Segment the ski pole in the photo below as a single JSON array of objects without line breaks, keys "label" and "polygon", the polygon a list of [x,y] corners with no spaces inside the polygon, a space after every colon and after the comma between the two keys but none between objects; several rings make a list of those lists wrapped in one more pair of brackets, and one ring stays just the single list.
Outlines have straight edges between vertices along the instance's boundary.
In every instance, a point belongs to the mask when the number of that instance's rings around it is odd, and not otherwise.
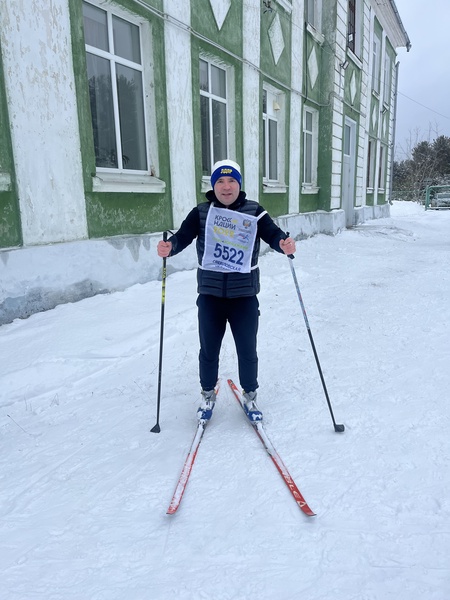
[{"label": "ski pole", "polygon": [[[337,424],[333,412],[326,385],[315,346],[311,330],[302,297],[293,263],[294,255],[288,255],[289,263],[294,282],[301,307],[309,338],[311,343],[312,348],[316,363],[320,376],[323,388],[330,413],[334,427],[335,432],[344,432],[345,428],[343,424]],[[290,236],[288,232],[286,236]]]},{"label": "ski pole", "polygon": [[[157,416],[156,423],[150,431],[154,433],[158,433],[161,431],[159,423],[161,392],[162,370],[163,346],[164,319],[165,305],[166,270],[166,257],[163,258],[162,277],[162,287],[161,308],[160,331],[159,360],[158,378],[157,399]],[[167,242],[167,230],[163,234],[163,241]]]}]

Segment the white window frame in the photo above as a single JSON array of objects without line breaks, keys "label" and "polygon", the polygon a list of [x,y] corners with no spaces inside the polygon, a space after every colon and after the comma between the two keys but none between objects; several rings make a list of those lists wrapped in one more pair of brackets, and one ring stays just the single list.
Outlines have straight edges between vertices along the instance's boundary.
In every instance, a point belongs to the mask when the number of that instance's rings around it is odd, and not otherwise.
[{"label": "white window frame", "polygon": [[321,32],[322,28],[321,26],[322,20],[322,0],[305,0],[305,19],[307,23],[313,27],[316,31]]},{"label": "white window frame", "polygon": [[389,107],[391,102],[392,78],[392,60],[388,52],[386,52],[384,62],[384,77],[383,100],[384,104]]},{"label": "white window frame", "polygon": [[377,143],[375,138],[369,138],[367,145],[367,158],[366,181],[366,185],[367,191],[371,193],[374,189],[375,177],[375,169],[377,150]]},{"label": "white window frame", "polygon": [[381,83],[380,79],[381,77],[381,38],[375,31],[373,35],[372,50],[372,90],[376,95],[380,95]]},{"label": "white window frame", "polygon": [[378,176],[378,190],[380,193],[384,193],[385,189],[386,168],[387,162],[387,156],[388,150],[387,145],[381,143],[379,147],[379,153]]},{"label": "white window frame", "polygon": [[[159,171],[159,166],[157,148],[157,135],[153,75],[152,34],[149,22],[140,17],[122,9],[118,5],[113,7],[100,0],[82,0],[89,4],[107,13],[108,37],[111,41],[112,33],[112,17],[115,16],[121,19],[139,27],[141,61],[140,65],[111,53],[86,44],[85,52],[108,59],[112,65],[112,74],[115,75],[115,64],[129,66],[142,73],[143,90],[143,115],[145,131],[145,146],[147,166],[146,170],[135,170],[120,168],[96,167],[96,172],[93,178],[93,190],[104,192],[131,192],[160,193],[165,190],[165,183],[155,176]],[[115,105],[115,119],[116,135],[118,152],[120,152],[120,126],[117,115],[117,86],[113,84],[113,101]]]},{"label": "white window frame", "polygon": [[[226,105],[226,133],[227,137],[226,146],[226,156],[222,158],[235,159],[235,113],[234,108],[235,84],[234,69],[216,57],[205,53],[200,53],[199,60],[206,62],[208,66],[209,79],[210,81],[211,65],[225,71],[226,83],[226,95],[225,99],[214,95],[210,90],[207,91],[199,89],[200,96],[207,98],[209,103],[210,133],[209,145],[210,149],[210,157],[211,169],[215,161],[214,156],[212,112],[211,108],[213,99]],[[210,178],[211,173],[202,174],[202,192],[206,192],[207,190],[211,189]],[[203,145],[203,138],[201,142]]]},{"label": "white window frame", "polygon": [[[262,122],[265,144],[262,155],[263,167],[263,189],[264,193],[284,193],[287,189],[284,178],[285,170],[285,147],[286,143],[285,128],[285,93],[265,82],[263,85],[263,94],[267,94],[266,113],[263,106]],[[276,161],[277,176],[274,178],[269,177],[269,168],[271,156],[269,146],[270,140],[269,133],[270,123],[276,123],[276,133],[277,137],[276,150],[277,154]]]},{"label": "white window frame", "polygon": [[[358,58],[362,57],[362,41],[361,37],[362,15],[362,11],[361,0],[348,0],[347,7],[347,50]],[[350,31],[350,23],[349,19],[350,9],[350,1],[354,2],[355,9],[354,20],[354,31]]]},{"label": "white window frame", "polygon": [[[305,106],[303,110],[303,124],[302,131],[303,153],[302,176],[302,193],[316,193],[320,190],[317,186],[318,175],[317,173],[318,167],[318,143],[319,121],[319,112],[309,106]],[[309,114],[311,117],[311,127],[308,129],[307,118]],[[311,170],[311,181],[307,181],[307,171]],[[310,167],[308,170],[308,163]]]}]

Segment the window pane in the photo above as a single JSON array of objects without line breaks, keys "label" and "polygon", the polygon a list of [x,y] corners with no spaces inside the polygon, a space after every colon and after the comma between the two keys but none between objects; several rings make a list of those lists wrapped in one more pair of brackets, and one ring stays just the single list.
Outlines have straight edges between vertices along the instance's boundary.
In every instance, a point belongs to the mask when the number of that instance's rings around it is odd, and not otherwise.
[{"label": "window pane", "polygon": [[305,133],[304,138],[304,183],[312,183],[312,169],[313,137],[310,133]]},{"label": "window pane", "polygon": [[307,0],[306,3],[306,11],[307,13],[306,18],[307,22],[311,24],[312,25],[316,25],[315,18],[315,0]]},{"label": "window pane", "polygon": [[118,17],[113,16],[113,27],[114,53],[119,56],[139,64],[141,63],[139,27]]},{"label": "window pane", "polygon": [[209,84],[208,67],[208,63],[203,60],[200,60],[200,90],[205,91],[209,91]]},{"label": "window pane", "polygon": [[273,120],[269,120],[269,180],[278,180],[278,168],[277,145],[277,122]]},{"label": "window pane", "polygon": [[305,130],[312,132],[313,128],[313,116],[311,112],[307,111],[305,113]]},{"label": "window pane", "polygon": [[263,177],[267,179],[267,158],[266,139],[266,132],[267,122],[265,117],[263,120]]},{"label": "window pane", "polygon": [[349,125],[345,125],[344,128],[344,154],[348,156],[350,156],[350,146],[351,134],[351,130]]},{"label": "window pane", "polygon": [[213,94],[222,98],[226,98],[226,73],[224,69],[219,68],[214,65],[211,65],[211,91]]},{"label": "window pane", "polygon": [[356,50],[356,7],[355,0],[349,0],[348,5],[348,27],[347,31],[348,41],[348,46],[354,53]]},{"label": "window pane", "polygon": [[265,90],[263,90],[263,113],[267,114],[267,91]]},{"label": "window pane", "polygon": [[[227,92],[227,70],[213,64],[204,59],[199,60],[199,74],[201,121],[202,149],[202,167],[203,175],[209,175],[214,162],[228,158],[228,117]],[[223,97],[223,101],[217,99]]]},{"label": "window pane", "polygon": [[373,142],[369,140],[368,145],[368,152],[367,167],[366,180],[366,184],[369,188],[373,187],[373,172],[372,168],[373,158]]},{"label": "window pane", "polygon": [[116,69],[117,75],[117,82],[120,126],[122,145],[123,169],[143,170],[147,169],[145,138],[144,112],[143,103],[142,75],[140,72],[125,66],[117,65]]},{"label": "window pane", "polygon": [[391,63],[390,58],[387,54],[385,57],[384,72],[384,97],[383,99],[386,104],[390,104],[390,97],[391,75]]},{"label": "window pane", "polygon": [[213,131],[213,150],[214,154],[213,161],[223,160],[227,158],[227,133],[226,110],[226,106],[224,103],[213,100],[212,103]]},{"label": "window pane", "polygon": [[105,11],[84,2],[83,3],[84,31],[86,44],[90,45],[103,50],[108,51],[107,15]]},{"label": "window pane", "polygon": [[116,136],[114,114],[112,92],[112,85],[109,62],[108,60],[86,53],[89,91],[96,162],[97,167],[113,167],[117,168],[117,157]]},{"label": "window pane", "polygon": [[375,36],[373,44],[373,60],[372,87],[376,92],[380,92],[380,57],[381,41],[378,36]]},{"label": "window pane", "polygon": [[380,149],[379,167],[378,180],[378,187],[380,188],[384,188],[384,148],[385,147],[381,146]]},{"label": "window pane", "polygon": [[212,170],[211,157],[210,132],[209,107],[209,99],[201,95],[200,100],[201,122],[202,153],[202,169],[203,175],[210,175]]}]

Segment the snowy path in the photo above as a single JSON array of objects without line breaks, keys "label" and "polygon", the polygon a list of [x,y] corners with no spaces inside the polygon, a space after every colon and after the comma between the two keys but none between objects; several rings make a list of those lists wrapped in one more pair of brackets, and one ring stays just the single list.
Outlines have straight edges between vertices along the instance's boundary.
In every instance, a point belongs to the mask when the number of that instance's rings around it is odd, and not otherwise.
[{"label": "snowy path", "polygon": [[269,435],[317,517],[308,519],[301,513],[225,385],[227,376],[237,380],[233,342],[227,332],[221,358],[222,387],[213,419],[205,435],[182,506],[173,518],[165,513],[195,429],[195,411],[198,401],[195,272],[174,273],[167,281],[161,434],[148,433],[155,422],[161,283],[154,282],[119,293],[87,299],[1,327],[0,436],[0,600],[326,600],[447,600],[450,596],[450,448],[448,399],[450,343],[450,212],[426,212],[415,204],[395,204],[392,218],[368,223],[335,237],[319,236],[298,243],[295,267],[337,422],[345,422],[345,434],[334,433],[289,268],[284,258],[272,253],[261,257],[260,401]]}]

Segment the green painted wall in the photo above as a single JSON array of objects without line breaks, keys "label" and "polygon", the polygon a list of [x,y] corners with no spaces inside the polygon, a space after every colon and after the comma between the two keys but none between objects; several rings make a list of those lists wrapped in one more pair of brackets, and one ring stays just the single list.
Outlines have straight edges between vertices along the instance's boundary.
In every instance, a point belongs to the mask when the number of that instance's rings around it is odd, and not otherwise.
[{"label": "green painted wall", "polygon": [[334,53],[330,51],[330,41],[335,39],[336,5],[324,2],[322,14],[322,30],[325,40],[321,46],[308,31],[305,35],[304,68],[307,73],[307,62],[313,48],[315,48],[319,70],[319,80],[312,89],[309,77],[305,77],[304,89],[305,97],[305,104],[319,111],[318,160],[318,184],[319,190],[318,194],[303,194],[301,200],[301,212],[309,212],[319,210],[329,211],[331,206],[332,158],[332,120],[333,116],[331,92],[334,84]]},{"label": "green painted wall", "polygon": [[[372,90],[369,99],[370,97],[370,108],[368,114],[372,116],[374,109],[377,115],[381,114],[380,113],[380,100],[382,96],[383,91],[380,86],[380,94],[377,93]],[[378,138],[379,120],[379,116],[374,122],[372,118],[370,118],[369,123],[369,135]],[[374,32],[381,40],[383,32],[382,28],[377,19],[375,17],[374,24]],[[382,62],[381,50],[378,57],[378,65],[380,77],[384,66]],[[372,61],[372,53],[370,53],[370,61]],[[370,81],[369,84],[372,89],[372,81]]]},{"label": "green painted wall", "polygon": [[[120,235],[140,234],[154,231],[154,224],[162,224],[169,223],[171,219],[171,210],[170,206],[162,194],[110,193],[86,192],[86,205],[89,228],[89,236],[94,238],[98,237]],[[172,225],[162,225],[158,230],[168,229]]]},{"label": "green painted wall", "polygon": [[[284,215],[289,212],[289,196],[288,187],[286,193],[264,193],[264,188],[262,184],[263,178],[263,169],[262,165],[263,149],[263,123],[261,117],[260,122],[260,158],[261,156],[259,179],[261,182],[259,201],[270,214],[273,217]],[[284,135],[285,145],[285,168],[284,179],[287,186],[289,185],[289,151],[290,125],[290,91],[282,87],[274,81],[265,76],[260,82],[260,95],[259,93],[260,102],[259,113],[262,115],[263,82],[278,88],[285,93],[285,131]]]},{"label": "green painted wall", "polygon": [[[360,129],[361,90],[362,72],[360,68],[353,63],[353,61],[349,61],[349,67],[345,70],[344,91],[344,104],[343,127],[345,122],[345,116],[356,122],[356,145],[358,144],[358,140]],[[351,92],[352,82],[353,80],[356,92],[352,102],[352,94]],[[354,188],[356,192],[357,180],[357,170],[355,167],[354,182]],[[356,206],[357,202],[356,193],[352,204]],[[343,178],[343,171],[344,165],[342,161],[341,175]],[[355,156],[355,161],[357,161],[357,156]],[[358,151],[356,146],[355,153]]]},{"label": "green painted wall", "polygon": [[0,194],[0,247],[4,248],[22,246],[22,241],[20,214],[15,191],[2,191]]},{"label": "green painted wall", "polygon": [[[243,168],[243,175],[245,179],[245,161],[243,155],[243,134],[242,91],[243,87],[242,76],[242,56],[243,50],[242,29],[243,25],[242,16],[242,3],[233,1],[220,31],[217,25],[209,0],[199,0],[191,3],[191,26],[195,33],[192,37],[192,63],[193,117],[195,156],[197,202],[206,200],[201,190],[202,182],[201,140],[200,99],[199,56],[203,53],[212,55],[234,69],[235,97],[231,102],[234,112],[235,129],[234,133],[236,154],[236,160]],[[213,40],[214,44],[207,43],[202,37]]]},{"label": "green painted wall", "polygon": [[[192,101],[194,135],[195,157],[197,202],[201,202],[205,200],[203,192],[201,191],[202,179],[202,168],[200,102],[200,89],[199,58],[201,54],[205,53],[215,57],[234,69],[234,81],[235,85],[234,110],[235,131],[234,132],[236,152],[236,160],[241,165],[245,165],[243,158],[243,134],[242,91],[243,87],[242,78],[242,62],[234,58],[227,53],[198,39],[195,35],[192,40],[192,83],[193,97]],[[245,179],[245,169],[243,169],[243,175]]]},{"label": "green painted wall", "polygon": [[[69,2],[70,9],[74,67],[81,141],[83,170],[89,237],[98,237],[125,234],[137,234],[164,230],[173,227],[171,202],[167,115],[166,107],[164,49],[164,23],[162,19],[148,11],[131,0],[122,0],[119,4],[135,14],[143,16],[151,23],[154,61],[153,65],[155,86],[155,98],[159,161],[160,171],[158,175],[166,184],[166,193],[101,193],[92,191],[92,176],[95,172],[95,158],[87,82],[82,10],[82,2]],[[154,0],[148,4],[162,11],[162,0]]]},{"label": "green painted wall", "polygon": [[[361,70],[354,62],[349,60],[349,65],[344,72],[344,94],[345,110],[352,111],[352,109],[357,112],[353,113],[358,115],[361,108],[361,86],[362,74]],[[352,81],[354,81],[356,92],[352,101],[351,86]]]},{"label": "green painted wall", "polygon": [[0,50],[0,172],[9,175],[11,182],[8,190],[4,191],[0,191],[0,247],[3,248],[20,246],[22,243],[22,237],[20,217],[20,212],[15,182],[15,174],[8,113],[4,83],[4,75],[1,48]]},{"label": "green painted wall", "polygon": [[[263,82],[269,84],[285,94],[285,131],[284,136],[285,144],[285,166],[284,181],[289,187],[289,153],[290,123],[291,51],[292,42],[291,21],[290,17],[281,6],[277,5],[275,12],[265,12],[261,9],[260,22],[260,66],[262,73],[260,81],[260,91],[259,95],[260,101],[259,113],[262,115]],[[288,190],[284,193],[264,193],[262,184],[263,176],[263,167],[261,158],[259,178],[261,182],[260,193],[260,202],[269,213],[275,217],[289,213],[289,194]],[[269,29],[278,15],[284,42],[284,48],[276,64],[275,62],[270,41]],[[260,122],[260,156],[263,157],[263,125],[261,117]]]},{"label": "green painted wall", "polygon": [[[387,117],[381,113],[383,97],[383,89],[380,84],[380,89],[379,93],[372,91],[370,95],[370,109],[368,114],[371,115],[375,112],[377,116],[375,123],[371,117],[369,121],[369,136],[376,142],[377,154],[376,172],[374,174],[374,185],[378,188],[378,175],[379,145],[378,140],[382,139],[383,134],[380,120]],[[379,22],[375,17],[374,24],[374,32],[382,41],[383,35],[383,29]],[[378,58],[378,67],[381,79],[383,73],[384,65],[384,54],[380,51]],[[375,194],[372,192],[367,192],[366,199],[367,206],[373,206],[375,203]],[[377,194],[377,204],[382,204],[386,203],[386,195]],[[388,168],[386,164],[385,173],[385,182]],[[387,121],[386,125],[387,133],[389,121]],[[384,138],[388,139],[388,132]],[[372,87],[372,80],[369,85]],[[373,60],[371,55],[370,60]]]},{"label": "green painted wall", "polygon": [[191,28],[198,34],[205,37],[209,40],[213,40],[218,46],[237,56],[242,57],[243,44],[242,37],[242,2],[232,1],[226,17],[221,29],[219,31],[209,0],[197,0],[191,2]]},{"label": "green painted wall", "polygon": [[331,206],[331,187],[332,165],[332,147],[331,143],[332,137],[332,111],[331,107],[325,106],[320,109],[320,118],[318,144],[319,145],[318,160],[318,185],[320,189],[318,194],[314,196],[302,195],[302,212],[308,211],[323,210],[329,211]]},{"label": "green painted wall", "polygon": [[[279,85],[283,85],[289,87],[291,82],[291,22],[290,15],[287,15],[281,6],[277,6],[276,11],[264,13],[262,9],[260,21],[261,25],[260,40],[261,55],[260,60],[260,67],[263,73],[272,78]],[[273,55],[272,48],[270,42],[269,29],[277,17],[280,23],[284,42],[284,48],[276,64]]]},{"label": "green painted wall", "polygon": [[[242,28],[242,3],[232,2],[226,18],[220,31],[219,30],[209,0],[198,0],[192,3],[191,24],[195,33],[192,40],[193,108],[197,193],[197,201],[203,201],[204,197],[201,191],[202,170],[201,163],[200,94],[194,92],[199,89],[199,56],[202,51],[217,57],[234,68],[235,86],[234,108],[236,155],[237,161],[244,166],[243,174],[245,179],[245,158],[243,154],[243,136],[244,128],[242,107],[243,103],[242,92],[243,86],[242,53],[243,49]],[[285,48],[276,65],[269,41],[268,29],[276,13],[261,14],[261,71],[259,95],[260,101],[259,112],[262,116],[262,96],[263,82],[267,82],[285,92],[286,108],[285,140],[289,138],[290,91],[290,66],[291,43],[290,20],[281,8],[276,10],[281,14],[281,23],[285,44]],[[261,183],[260,201],[273,217],[288,213],[288,193],[278,194],[264,194]],[[289,162],[288,145],[286,145],[285,164],[285,181],[288,182],[288,168]],[[260,154],[262,157],[262,141],[263,135],[261,118],[260,123]],[[215,41],[213,45],[198,37],[201,36]],[[262,183],[262,164],[260,164],[260,179]]]},{"label": "green painted wall", "polygon": [[[159,170],[157,174],[166,184],[165,193],[122,193],[93,192],[92,179],[96,169],[87,80],[82,11],[82,1],[69,1],[74,70],[82,156],[83,175],[89,236],[93,238],[159,231],[173,227],[172,213],[164,39],[165,20],[133,0],[116,0],[124,9],[148,19],[152,33],[156,122],[158,142]],[[289,188],[289,143],[292,118],[303,121],[303,114],[291,116],[291,53],[303,57],[303,102],[319,111],[318,194],[301,194],[299,201],[299,211],[303,213],[319,210],[330,210],[332,173],[332,96],[335,68],[334,40],[337,15],[336,3],[331,0],[323,0],[323,43],[305,29],[304,48],[292,49],[291,17],[280,4],[274,2],[274,12],[260,10],[260,43],[259,114],[262,114],[262,92],[264,82],[278,89],[285,94],[285,182]],[[217,57],[233,68],[235,81],[235,97],[232,104],[234,110],[236,158],[244,168],[243,141],[245,125],[243,121],[243,59],[243,2],[233,1],[220,31],[217,25],[209,0],[195,0],[191,2],[192,50],[192,108],[194,134],[197,201],[203,201],[202,191],[200,105],[199,82],[199,55],[203,52]],[[0,193],[0,247],[18,246],[22,243],[19,206],[15,182],[14,165],[0,52],[0,172],[9,173],[11,180],[11,189]],[[351,60],[343,75],[344,93],[344,114],[356,121],[359,127],[360,115],[362,74],[359,67]],[[289,193],[264,193],[262,182],[262,164],[259,164],[260,201],[273,216],[285,215],[289,209]],[[269,33],[270,26],[279,17],[285,46],[276,64],[273,55]],[[309,77],[307,62],[312,50],[316,53],[320,77],[313,87]],[[368,114],[375,108],[379,114],[380,98],[370,92]],[[164,12],[164,0],[148,0],[148,6]],[[370,136],[376,139],[378,135],[378,122],[374,127],[370,118]],[[263,156],[262,145],[263,135],[261,117],[259,137],[259,155]],[[394,69],[395,51],[388,43],[387,47]],[[357,95],[352,99],[349,89],[353,77]],[[381,36],[381,25],[375,21],[375,31]],[[366,203],[373,204],[373,197],[369,193]],[[389,118],[390,106],[385,116]],[[382,141],[387,142],[387,132]],[[302,139],[297,141],[303,148]]]},{"label": "green painted wall", "polygon": [[[394,75],[396,56],[394,49],[386,37],[386,53],[390,58],[390,64],[391,66],[389,75],[391,79]],[[391,98],[389,104],[386,103],[385,98],[383,98],[384,106],[386,110],[384,117],[386,119],[386,123],[389,124],[390,122],[392,110],[392,100]],[[386,125],[384,133],[382,131],[382,141],[385,143],[389,143],[389,127]]]}]

